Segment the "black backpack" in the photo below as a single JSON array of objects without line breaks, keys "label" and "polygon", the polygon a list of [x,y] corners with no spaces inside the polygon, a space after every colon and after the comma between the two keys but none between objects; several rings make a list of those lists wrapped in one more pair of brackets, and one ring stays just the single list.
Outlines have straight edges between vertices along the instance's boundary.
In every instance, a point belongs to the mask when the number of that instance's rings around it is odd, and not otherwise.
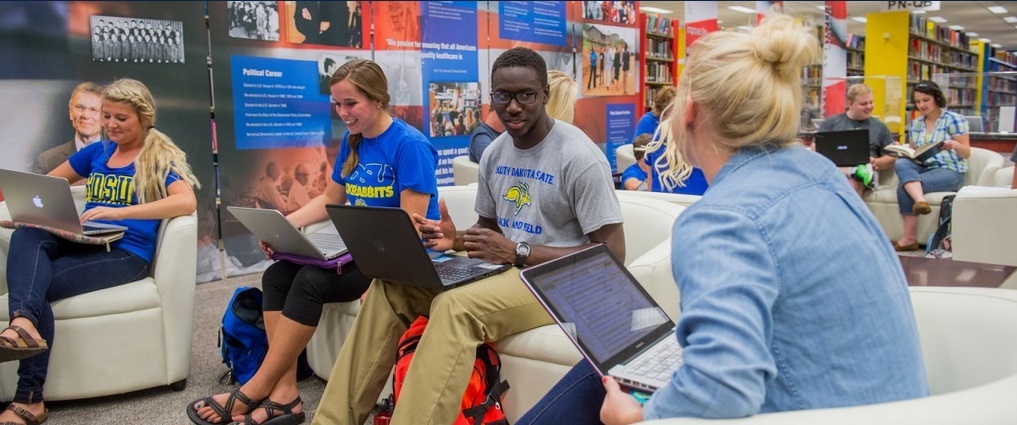
[{"label": "black backpack", "polygon": [[952,204],[956,195],[949,195],[944,197],[941,202],[938,226],[936,230],[929,240],[926,249],[927,254],[934,254],[933,251],[937,251],[937,256],[943,256],[944,253],[952,253],[951,237],[952,229],[951,220],[952,222]]}]

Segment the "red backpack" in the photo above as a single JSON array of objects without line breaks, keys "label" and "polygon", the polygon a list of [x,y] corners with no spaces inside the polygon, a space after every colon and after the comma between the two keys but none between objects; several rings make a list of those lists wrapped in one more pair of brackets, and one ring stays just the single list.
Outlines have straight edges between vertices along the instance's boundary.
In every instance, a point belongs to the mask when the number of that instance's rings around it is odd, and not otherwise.
[{"label": "red backpack", "polygon": [[[509,425],[499,403],[505,391],[509,389],[508,381],[500,381],[500,357],[490,344],[484,343],[478,347],[473,372],[461,402],[461,412],[453,425]],[[393,379],[394,399],[396,404],[416,348],[428,322],[427,316],[419,316],[401,337],[399,342]]]}]

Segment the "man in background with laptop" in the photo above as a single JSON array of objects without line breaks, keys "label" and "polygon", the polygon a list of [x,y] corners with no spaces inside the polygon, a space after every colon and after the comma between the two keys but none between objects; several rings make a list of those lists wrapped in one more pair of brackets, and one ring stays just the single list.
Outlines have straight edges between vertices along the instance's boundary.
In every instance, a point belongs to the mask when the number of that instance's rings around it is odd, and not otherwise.
[{"label": "man in background with laptop", "polygon": [[874,102],[871,88],[864,84],[854,84],[847,90],[847,108],[846,112],[827,118],[819,128],[819,132],[861,129],[869,129],[869,144],[870,158],[868,164],[859,164],[854,167],[841,167],[847,176],[852,187],[861,196],[866,188],[874,187],[875,176],[873,172],[893,170],[896,157],[887,153],[882,149],[893,142],[890,132],[886,125],[872,116]]},{"label": "man in background with laptop", "polygon": [[[465,232],[457,231],[444,207],[441,222],[415,217],[428,247],[441,251],[453,249],[493,263],[513,263],[521,267],[541,263],[601,242],[624,260],[624,239],[620,206],[615,195],[609,166],[603,155],[580,129],[547,116],[545,107],[549,94],[545,61],[531,49],[517,48],[505,52],[493,63],[491,103],[507,131],[491,144],[481,159],[476,207],[480,220]],[[520,280],[517,268],[445,292],[375,279],[333,369],[313,423],[363,425],[382,390],[393,366],[398,338],[418,315],[429,315],[430,321],[417,349],[392,417],[392,424],[448,424],[454,422],[475,361],[476,348],[482,343],[552,323],[551,317]]]},{"label": "man in background with laptop", "polygon": [[100,139],[101,122],[100,124],[101,87],[90,81],[79,83],[73,90],[68,104],[70,121],[74,130],[73,139],[65,143],[42,152],[37,158],[34,171],[37,174],[47,174],[65,161],[72,155],[91,143]]}]

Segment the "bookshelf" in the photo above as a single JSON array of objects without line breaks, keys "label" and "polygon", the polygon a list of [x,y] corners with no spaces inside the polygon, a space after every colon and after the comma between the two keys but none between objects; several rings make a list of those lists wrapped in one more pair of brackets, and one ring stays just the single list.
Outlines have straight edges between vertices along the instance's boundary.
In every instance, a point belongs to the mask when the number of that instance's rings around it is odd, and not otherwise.
[{"label": "bookshelf", "polygon": [[857,34],[848,34],[846,42],[846,69],[848,77],[864,76],[864,59],[865,37]]},{"label": "bookshelf", "polygon": [[[823,118],[821,104],[823,74],[822,69],[822,62],[804,66],[802,71],[803,99],[802,124],[805,125],[812,119],[819,118]],[[806,28],[815,35],[821,46],[822,46],[824,36],[823,31],[823,26],[806,23]]]},{"label": "bookshelf", "polygon": [[1017,54],[1011,52],[999,51],[990,46],[986,45],[984,50],[986,58],[984,62],[983,92],[982,100],[980,107],[984,121],[986,132],[998,132],[999,112],[1001,106],[1017,106]]},{"label": "bookshelf", "polygon": [[[913,118],[918,114],[913,109],[909,95],[913,86],[920,80],[932,80],[935,74],[970,74],[966,77],[951,79],[950,87],[944,90],[950,110],[965,115],[975,115],[978,88],[976,79],[978,55],[970,50],[968,37],[962,32],[937,25],[921,15],[913,15],[906,11],[872,13],[867,16],[866,32],[869,36],[864,51],[865,57],[881,59],[866,61],[863,68],[865,76],[898,76],[907,82],[901,86],[901,93],[890,93],[874,88],[874,99],[877,104],[886,104],[898,98],[903,100],[900,104],[900,116]],[[902,135],[906,128],[906,121],[895,130]]]},{"label": "bookshelf", "polygon": [[644,47],[640,52],[640,60],[645,64],[645,68],[640,77],[643,96],[641,104],[640,116],[652,107],[652,101],[658,91],[667,86],[674,86],[677,80],[679,64],[679,42],[683,42],[678,31],[678,22],[655,14],[640,13],[640,34],[642,38]]}]

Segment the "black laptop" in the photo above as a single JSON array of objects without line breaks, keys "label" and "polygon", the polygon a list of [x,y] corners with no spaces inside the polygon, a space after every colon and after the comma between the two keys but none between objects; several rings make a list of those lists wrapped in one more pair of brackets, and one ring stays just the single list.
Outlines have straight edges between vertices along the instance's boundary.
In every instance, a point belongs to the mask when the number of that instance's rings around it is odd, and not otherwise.
[{"label": "black laptop", "polygon": [[820,132],[816,133],[815,142],[816,152],[828,158],[838,166],[852,166],[869,163],[869,129],[861,129]]},{"label": "black laptop", "polygon": [[326,210],[361,272],[370,277],[432,289],[445,290],[473,282],[504,271],[512,266],[507,264],[496,264],[460,256],[437,254],[434,259],[423,245],[409,216],[404,210],[397,208],[328,204]]}]

